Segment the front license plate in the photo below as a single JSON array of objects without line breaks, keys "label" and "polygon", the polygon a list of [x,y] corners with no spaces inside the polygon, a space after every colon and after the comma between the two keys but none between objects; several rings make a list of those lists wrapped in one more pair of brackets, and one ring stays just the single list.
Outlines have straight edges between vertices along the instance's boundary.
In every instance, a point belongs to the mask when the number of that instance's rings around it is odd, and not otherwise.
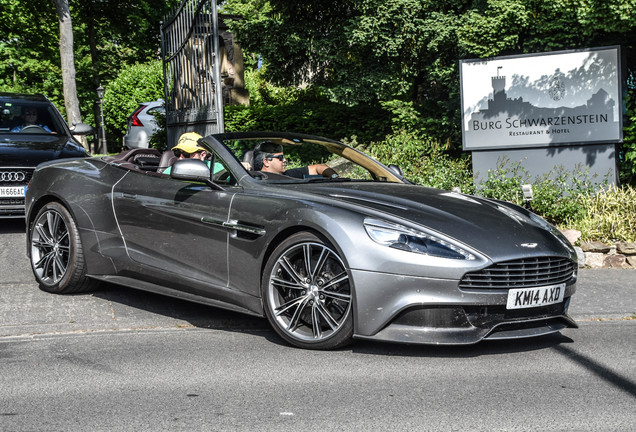
[{"label": "front license plate", "polygon": [[558,303],[563,301],[565,290],[565,283],[561,284],[535,288],[513,289],[509,291],[507,302],[507,309],[517,309],[537,307]]},{"label": "front license plate", "polygon": [[26,188],[25,186],[21,186],[19,187],[0,187],[0,197],[24,197],[25,195]]}]

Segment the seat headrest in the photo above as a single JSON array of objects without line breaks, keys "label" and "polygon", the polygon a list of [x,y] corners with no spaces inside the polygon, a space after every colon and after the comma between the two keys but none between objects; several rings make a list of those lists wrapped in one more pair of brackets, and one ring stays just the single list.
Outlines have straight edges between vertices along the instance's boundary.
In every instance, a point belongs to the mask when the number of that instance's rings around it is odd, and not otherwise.
[{"label": "seat headrest", "polygon": [[252,150],[249,150],[245,152],[243,156],[243,160],[244,162],[248,162],[253,165],[254,155]]}]

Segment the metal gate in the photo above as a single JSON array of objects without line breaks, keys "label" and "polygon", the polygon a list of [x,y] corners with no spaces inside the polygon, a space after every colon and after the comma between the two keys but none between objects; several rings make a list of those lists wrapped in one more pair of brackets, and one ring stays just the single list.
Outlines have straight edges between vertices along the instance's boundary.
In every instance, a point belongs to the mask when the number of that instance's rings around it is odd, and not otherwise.
[{"label": "metal gate", "polygon": [[168,147],[174,145],[181,133],[193,131],[203,136],[224,131],[222,87],[220,69],[220,48],[223,44],[219,40],[219,27],[216,0],[185,0],[161,26],[161,50],[163,65]]}]

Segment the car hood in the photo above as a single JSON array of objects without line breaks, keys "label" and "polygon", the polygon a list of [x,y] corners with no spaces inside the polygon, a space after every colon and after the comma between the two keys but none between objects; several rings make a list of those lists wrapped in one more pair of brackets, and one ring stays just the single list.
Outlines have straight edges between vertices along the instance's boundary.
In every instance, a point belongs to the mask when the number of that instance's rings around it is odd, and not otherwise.
[{"label": "car hood", "polygon": [[87,156],[83,148],[65,135],[33,135],[17,136],[20,134],[2,134],[0,137],[0,164],[4,166],[18,166],[33,167],[42,162],[60,158],[81,157]]},{"label": "car hood", "polygon": [[368,209],[370,214],[385,213],[387,220],[408,225],[408,221],[444,234],[492,258],[500,259],[513,259],[522,256],[536,256],[559,251],[562,256],[573,257],[573,250],[565,238],[556,229],[533,217],[526,210],[510,204],[422,186],[386,183],[343,183],[339,184],[305,184],[292,186],[296,190],[323,196],[333,205],[335,200],[352,204],[361,210]]}]

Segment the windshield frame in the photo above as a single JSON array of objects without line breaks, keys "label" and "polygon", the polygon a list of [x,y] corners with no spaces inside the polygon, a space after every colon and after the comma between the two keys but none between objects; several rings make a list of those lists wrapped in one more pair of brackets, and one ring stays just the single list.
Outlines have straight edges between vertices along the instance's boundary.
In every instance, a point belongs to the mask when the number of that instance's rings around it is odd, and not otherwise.
[{"label": "windshield frame", "polygon": [[[261,182],[266,179],[267,183],[286,184],[325,182],[332,180],[336,182],[349,181],[353,182],[362,181],[366,182],[371,181],[397,183],[409,183],[386,166],[362,152],[341,142],[315,135],[273,132],[235,132],[233,133],[213,134],[206,138],[212,138],[226,150],[221,152],[215,150],[212,142],[208,141],[211,150],[223,159],[227,158],[221,153],[229,153],[234,163],[228,163],[229,169],[239,169],[241,173],[235,173],[238,179]],[[306,143],[322,146],[330,153],[350,163],[361,167],[369,173],[370,179],[351,178],[344,176],[331,179],[320,176],[310,176],[302,179],[285,176],[281,174],[273,175],[259,171],[248,170],[240,163],[246,150],[239,154],[233,150],[237,142],[254,142],[248,149],[252,149],[261,141],[270,141],[281,145],[285,148],[301,146]]]}]

